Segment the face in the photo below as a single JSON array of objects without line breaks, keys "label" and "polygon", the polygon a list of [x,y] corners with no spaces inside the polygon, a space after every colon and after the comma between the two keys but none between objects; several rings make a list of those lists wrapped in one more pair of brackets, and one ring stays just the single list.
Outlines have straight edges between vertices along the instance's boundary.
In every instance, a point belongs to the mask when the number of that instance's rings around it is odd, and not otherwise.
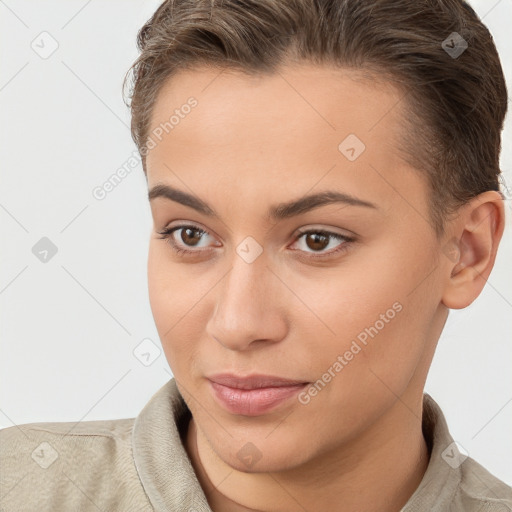
[{"label": "face", "polygon": [[[154,319],[168,361],[197,427],[223,462],[242,471],[272,471],[295,467],[353,440],[391,410],[398,397],[420,398],[432,352],[445,319],[441,307],[439,244],[428,221],[427,185],[419,172],[406,164],[396,149],[403,125],[399,115],[401,94],[390,85],[361,79],[347,70],[305,65],[285,68],[273,76],[250,77],[235,72],[199,69],[178,73],[160,91],[152,115],[150,131],[154,134],[146,162],[149,191],[161,186],[150,202],[154,223],[148,258],[149,296]],[[290,379],[289,383],[262,379],[236,380],[256,376]],[[259,460],[254,466],[247,465],[246,455]],[[179,191],[163,193],[163,185]]]}]

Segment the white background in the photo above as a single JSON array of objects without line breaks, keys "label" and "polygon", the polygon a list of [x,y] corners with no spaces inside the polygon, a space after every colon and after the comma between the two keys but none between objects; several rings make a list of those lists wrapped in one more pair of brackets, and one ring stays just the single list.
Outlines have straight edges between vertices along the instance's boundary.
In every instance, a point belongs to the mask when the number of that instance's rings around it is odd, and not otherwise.
[{"label": "white background", "polygon": [[[0,103],[1,109],[0,266],[0,427],[39,421],[71,421],[134,417],[171,375],[163,354],[147,367],[134,357],[133,350],[145,337],[159,343],[148,300],[146,269],[148,242],[152,224],[145,181],[140,164],[101,202],[92,196],[93,188],[104,183],[136,150],[129,133],[130,116],[121,98],[121,80],[136,56],[135,33],[158,6],[158,1],[0,1]],[[426,389],[442,407],[453,436],[477,461],[507,483],[512,485],[512,262],[511,200],[506,201],[507,225],[496,265],[481,296],[467,310],[451,312],[433,362]],[[512,73],[511,0],[480,0],[471,2],[495,38],[511,93]],[[512,128],[509,114],[503,140],[502,167],[506,181],[512,189]],[[53,55],[43,60],[30,46],[46,30],[60,45]],[[47,237],[57,246],[57,254],[44,264],[31,251],[40,238]]]}]

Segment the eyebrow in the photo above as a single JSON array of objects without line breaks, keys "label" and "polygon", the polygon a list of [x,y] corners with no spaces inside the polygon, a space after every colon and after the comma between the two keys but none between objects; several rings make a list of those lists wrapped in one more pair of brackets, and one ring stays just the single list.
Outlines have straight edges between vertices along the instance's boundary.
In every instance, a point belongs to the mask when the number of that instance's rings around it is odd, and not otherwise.
[{"label": "eyebrow", "polygon": [[[276,221],[289,218],[302,214],[319,207],[335,203],[342,203],[348,206],[360,206],[374,209],[378,209],[377,205],[367,201],[359,199],[349,194],[336,191],[330,191],[328,190],[298,198],[299,199],[277,204],[270,207],[266,217]],[[207,216],[215,218],[220,218],[217,212],[204,201],[193,195],[165,184],[156,184],[148,193],[149,202],[157,198],[164,198],[176,202],[193,209]]]}]

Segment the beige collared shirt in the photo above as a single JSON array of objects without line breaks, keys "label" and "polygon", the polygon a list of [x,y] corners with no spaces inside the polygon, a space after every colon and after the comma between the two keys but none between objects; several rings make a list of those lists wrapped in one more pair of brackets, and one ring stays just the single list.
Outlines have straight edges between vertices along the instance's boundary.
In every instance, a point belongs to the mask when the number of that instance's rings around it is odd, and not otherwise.
[{"label": "beige collared shirt", "polygon": [[[176,387],[175,380],[171,379],[150,399],[137,418],[113,420],[24,424],[0,430],[0,512],[66,511],[141,512],[158,511],[211,512],[179,435],[186,430],[190,413]],[[445,419],[438,405],[428,394],[424,394],[423,431],[431,450],[429,465],[419,486],[401,512],[425,511],[512,512],[512,488],[495,477],[475,461],[459,452],[449,433]]]}]

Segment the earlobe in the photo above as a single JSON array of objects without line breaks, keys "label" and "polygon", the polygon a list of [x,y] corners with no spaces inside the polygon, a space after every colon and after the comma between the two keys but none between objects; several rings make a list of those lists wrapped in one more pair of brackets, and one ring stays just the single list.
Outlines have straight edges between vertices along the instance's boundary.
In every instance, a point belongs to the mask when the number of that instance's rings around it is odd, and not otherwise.
[{"label": "earlobe", "polygon": [[457,226],[454,235],[443,247],[443,252],[446,257],[447,279],[442,299],[442,304],[451,309],[462,309],[468,306],[478,297],[486,283],[494,265],[498,246],[502,236],[504,228],[505,215],[502,197],[498,192],[488,191],[478,196],[462,209],[458,218],[453,225]]},{"label": "earlobe", "polygon": [[470,305],[478,295],[485,284],[485,279],[481,278],[478,269],[482,264],[478,265],[475,256],[474,245],[466,242],[467,237],[465,231],[459,240],[452,239],[449,245],[456,246],[456,250],[450,249],[452,254],[457,254],[457,260],[450,262],[448,282],[443,295],[442,302],[445,306],[451,309],[462,309]]}]

